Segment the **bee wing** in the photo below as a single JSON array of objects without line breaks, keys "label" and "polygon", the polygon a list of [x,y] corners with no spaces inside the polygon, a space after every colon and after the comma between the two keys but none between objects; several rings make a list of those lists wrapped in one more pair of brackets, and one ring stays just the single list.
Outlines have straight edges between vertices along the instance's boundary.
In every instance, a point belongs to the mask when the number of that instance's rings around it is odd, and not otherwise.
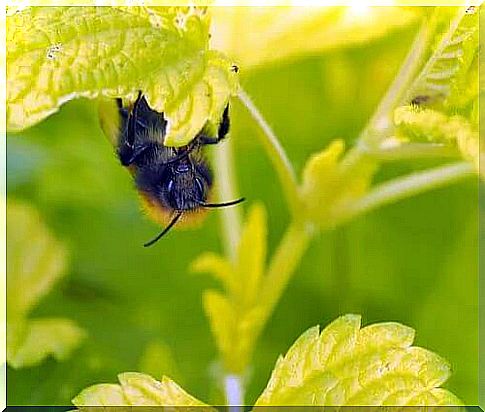
[{"label": "bee wing", "polygon": [[142,95],[135,103],[131,102],[127,107],[121,107],[121,100],[111,99],[100,99],[98,109],[101,128],[113,146],[117,147],[120,142],[120,136],[126,127],[131,116],[135,117],[131,126],[132,130],[128,131],[131,139],[135,140],[137,136],[147,136],[151,139],[163,144],[166,131],[167,122],[164,117],[163,113],[160,113],[151,109]]},{"label": "bee wing", "polygon": [[112,144],[116,147],[118,145],[120,133],[122,127],[123,119],[120,113],[120,110],[117,104],[115,99],[99,99],[98,112],[100,121],[100,125],[104,133]]}]

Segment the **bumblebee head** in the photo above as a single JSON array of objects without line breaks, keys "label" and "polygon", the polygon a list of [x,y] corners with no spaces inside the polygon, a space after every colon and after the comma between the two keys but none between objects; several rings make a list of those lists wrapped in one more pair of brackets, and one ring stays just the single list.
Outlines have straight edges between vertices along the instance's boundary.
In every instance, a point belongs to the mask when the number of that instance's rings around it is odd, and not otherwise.
[{"label": "bumblebee head", "polygon": [[209,171],[195,165],[188,161],[181,161],[167,168],[162,179],[161,186],[161,202],[168,205],[170,209],[183,212],[190,211],[200,208],[202,204],[206,202],[212,181]]},{"label": "bumblebee head", "polygon": [[140,191],[150,204],[168,212],[171,216],[169,224],[166,227],[159,235],[149,242],[144,245],[146,247],[154,244],[171,229],[184,214],[196,211],[202,208],[217,208],[235,205],[245,200],[243,198],[223,203],[206,203],[212,183],[212,177],[210,171],[202,161],[198,163],[190,161],[190,159],[182,159],[167,165],[162,169],[158,167],[153,168],[151,167],[140,168],[136,176],[136,182]]}]

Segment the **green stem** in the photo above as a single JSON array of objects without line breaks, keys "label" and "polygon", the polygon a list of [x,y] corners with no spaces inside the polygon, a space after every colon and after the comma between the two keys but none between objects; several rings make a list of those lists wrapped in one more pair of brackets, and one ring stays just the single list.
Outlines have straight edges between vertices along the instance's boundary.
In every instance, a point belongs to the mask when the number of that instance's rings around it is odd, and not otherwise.
[{"label": "green stem", "polygon": [[[238,195],[237,185],[235,175],[233,149],[231,138],[221,142],[214,155],[217,184],[218,197],[220,201],[226,201],[232,199],[236,199]],[[237,257],[237,249],[241,235],[241,217],[240,208],[236,207],[230,207],[220,210],[221,216],[221,226],[223,243],[226,255],[234,263]],[[241,412],[245,394],[244,381],[242,377],[225,371],[223,378],[223,383],[227,404],[235,406],[229,410],[232,412]]]},{"label": "green stem", "polygon": [[355,170],[367,156],[368,147],[378,147],[380,142],[389,136],[393,134],[392,115],[395,108],[401,103],[406,92],[416,75],[424,59],[425,54],[429,45],[431,37],[436,27],[436,12],[432,17],[423,23],[419,31],[415,37],[412,45],[398,73],[366,126],[360,134],[354,148],[350,150],[342,160],[342,168],[351,174]]},{"label": "green stem", "polygon": [[398,73],[373,115],[368,124],[359,136],[359,142],[364,142],[375,145],[384,138],[389,135],[388,131],[392,126],[392,121],[391,116],[394,110],[401,101],[404,94],[415,76],[422,61],[428,45],[431,33],[434,31],[434,25],[428,22],[424,22],[415,38],[411,47]]},{"label": "green stem", "polygon": [[476,172],[473,166],[467,162],[460,162],[438,167],[420,172],[413,173],[407,176],[394,179],[390,181],[377,186],[361,199],[353,204],[343,216],[341,221],[346,221],[357,216],[368,212],[380,207],[424,192],[428,190],[439,188],[471,176],[476,176]]},{"label": "green stem", "polygon": [[238,95],[239,99],[263,131],[262,138],[262,142],[268,154],[268,155],[276,170],[284,193],[291,212],[294,217],[300,209],[299,204],[298,184],[295,172],[292,165],[285,152],[281,144],[273,131],[258,109],[252,101],[248,94],[241,88]]},{"label": "green stem", "polygon": [[[218,200],[222,202],[238,198],[238,193],[234,168],[234,160],[233,156],[232,143],[231,138],[220,143],[219,147],[215,151],[214,156],[218,196]],[[236,207],[228,207],[220,210],[221,218],[221,224],[223,243],[225,250],[227,256],[234,262],[236,258],[237,249],[241,233],[241,217],[240,208]]]},{"label": "green stem", "polygon": [[302,222],[295,220],[288,228],[283,238],[273,256],[270,262],[259,299],[264,310],[262,326],[271,315],[276,305],[287,286],[291,277],[308,247],[313,231]]},{"label": "green stem", "polygon": [[[264,133],[258,135],[276,171],[292,216],[292,221],[269,263],[259,296],[258,303],[263,312],[257,328],[254,332],[253,346],[284,292],[307,249],[313,236],[313,230],[309,225],[302,221],[299,215],[301,209],[298,183],[294,169],[277,137],[258,109],[244,90],[240,89],[238,98]],[[435,31],[435,18],[423,24],[398,74],[368,124],[359,136],[358,143],[344,158],[341,165],[343,174],[358,173],[361,163],[422,157],[446,157],[451,154],[446,148],[411,144],[389,149],[379,147],[382,141],[393,133],[392,115],[394,110],[406,97],[411,83],[415,77],[430,43],[431,34]],[[349,207],[336,224],[340,224],[347,220],[392,202],[432,189],[437,188],[475,174],[474,167],[466,163],[458,163],[408,175],[379,185]],[[225,141],[215,153],[219,187],[218,192],[219,198],[223,201],[237,197],[230,140]],[[222,210],[222,229],[226,253],[234,263],[241,230],[241,220],[238,207]],[[224,378],[226,397],[229,404],[244,403],[244,389],[240,375],[226,373]]]},{"label": "green stem", "polygon": [[[368,124],[359,136],[356,146],[350,150],[341,162],[342,172],[351,175],[357,172],[362,164],[369,161],[380,161],[399,160],[407,158],[428,157],[449,157],[454,156],[447,148],[427,146],[415,143],[388,151],[379,146],[386,137],[393,135],[394,129],[391,116],[398,105],[412,98],[421,79],[427,71],[431,63],[427,63],[416,79],[418,70],[422,63],[436,28],[440,10],[436,9],[431,18],[424,22],[399,72]],[[338,224],[382,206],[459,180],[463,178],[474,174],[473,166],[467,163],[457,163],[419,172],[384,183],[376,187],[361,199],[350,206],[348,210],[342,214]],[[455,30],[461,18],[461,14],[452,24],[444,43],[448,44],[447,39]]]},{"label": "green stem", "polygon": [[404,160],[408,160],[432,158],[456,158],[460,156],[456,148],[444,144],[426,143],[407,143],[405,144],[401,144],[395,147],[372,149],[374,148],[363,149],[369,156],[378,161],[390,162]]},{"label": "green stem", "polygon": [[[298,183],[293,168],[276,136],[248,95],[241,89],[238,97],[264,132],[263,143],[277,171],[294,219],[270,262],[260,297],[261,304],[264,309],[264,319],[261,323],[261,330],[271,314],[283,293],[308,246],[312,236],[312,231],[302,222],[297,219],[299,209]],[[383,139],[389,135],[385,132],[391,125],[391,115],[417,71],[427,47],[431,30],[429,25],[423,24],[403,65],[395,79],[369,123],[360,136],[360,144],[349,152],[342,161],[343,170],[350,173],[363,162],[372,159],[371,154],[365,150],[367,145]]]}]

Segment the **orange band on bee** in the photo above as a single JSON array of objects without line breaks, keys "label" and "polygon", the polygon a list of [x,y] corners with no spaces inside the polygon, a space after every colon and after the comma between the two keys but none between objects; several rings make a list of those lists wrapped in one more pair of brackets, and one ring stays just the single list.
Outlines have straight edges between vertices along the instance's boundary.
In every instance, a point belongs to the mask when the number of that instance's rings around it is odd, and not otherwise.
[{"label": "orange band on bee", "polygon": [[[167,225],[172,219],[174,214],[173,210],[163,207],[156,198],[147,193],[139,192],[139,196],[141,203],[142,209],[149,218],[161,226]],[[194,210],[184,212],[176,227],[179,228],[195,228],[201,225],[207,213],[207,209],[199,208]]]}]

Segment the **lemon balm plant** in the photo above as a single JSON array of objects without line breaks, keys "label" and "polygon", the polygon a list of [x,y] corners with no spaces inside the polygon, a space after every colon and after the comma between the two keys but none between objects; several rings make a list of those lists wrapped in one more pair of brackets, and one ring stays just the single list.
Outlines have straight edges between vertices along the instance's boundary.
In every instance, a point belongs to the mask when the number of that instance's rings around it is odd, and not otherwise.
[{"label": "lemon balm plant", "polygon": [[[243,225],[237,209],[223,211],[222,232],[226,247],[224,256],[207,251],[190,264],[191,271],[212,273],[223,288],[204,292],[203,303],[221,359],[227,404],[243,405],[247,374],[259,338],[315,234],[331,230],[381,206],[463,179],[478,176],[478,9],[474,7],[408,8],[379,8],[383,24],[378,27],[353,24],[344,7],[311,9],[285,8],[258,11],[253,23],[263,31],[278,27],[255,45],[234,31],[238,21],[248,20],[251,9],[191,7],[85,7],[8,9],[7,122],[10,130],[23,130],[57,111],[62,103],[77,96],[98,99],[119,97],[134,98],[141,88],[152,108],[165,113],[169,124],[165,145],[180,146],[187,144],[203,126],[215,127],[228,100],[239,100],[262,130],[258,136],[278,175],[291,219],[275,251],[268,256],[266,207],[259,203],[252,204]],[[300,53],[315,53],[348,41],[364,41],[418,19],[422,25],[399,72],[369,122],[351,147],[346,148],[342,140],[335,140],[322,151],[311,156],[299,179],[280,141],[246,92],[240,87],[232,58],[244,69],[285,58],[297,58]],[[414,330],[394,322],[361,326],[360,315],[343,315],[322,330],[313,327],[303,334],[283,357],[279,358],[266,388],[255,405],[459,405],[461,400],[441,386],[451,373],[447,362],[432,352],[413,346]],[[119,375],[119,384],[100,384],[85,389],[72,401],[78,406],[105,405],[204,405],[166,376],[160,382],[147,375],[132,372]],[[215,153],[220,199],[237,197],[230,140]],[[388,163],[422,158],[435,158],[439,165],[376,184],[375,175]],[[209,49],[209,31],[213,31],[213,44],[231,57]],[[296,38],[300,31],[306,33],[306,50]],[[290,14],[294,20],[290,28],[281,24]]]}]

